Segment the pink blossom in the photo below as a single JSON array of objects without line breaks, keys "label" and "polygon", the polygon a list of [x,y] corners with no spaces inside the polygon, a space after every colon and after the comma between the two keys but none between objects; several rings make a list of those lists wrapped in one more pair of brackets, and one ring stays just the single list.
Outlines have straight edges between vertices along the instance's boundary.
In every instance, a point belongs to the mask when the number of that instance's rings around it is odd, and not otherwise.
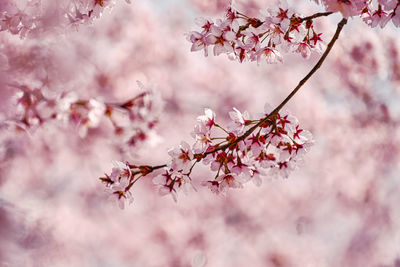
[{"label": "pink blossom", "polygon": [[[190,56],[180,37],[190,26],[189,18],[200,4],[210,14],[229,5],[229,0],[191,0],[178,7],[171,5],[174,1],[132,1],[133,5],[127,8],[124,1],[118,0],[110,13],[98,19],[94,16],[112,9],[112,1],[98,2],[94,8],[94,0],[56,0],[28,1],[0,0],[0,24],[7,15],[15,19],[0,34],[0,266],[191,266],[265,266],[400,266],[396,239],[399,235],[398,184],[400,140],[398,98],[400,79],[400,42],[394,28],[386,24],[385,31],[380,30],[381,20],[377,17],[377,28],[360,27],[358,15],[371,16],[381,7],[395,25],[399,22],[398,0],[374,0],[349,20],[323,64],[288,104],[300,120],[284,110],[273,111],[317,62],[318,58],[306,63],[296,50],[300,42],[308,44],[312,53],[320,50],[321,39],[332,39],[341,12],[328,17],[324,6],[315,7],[311,1],[289,1],[296,10],[275,1],[253,0],[237,1],[241,15],[231,8],[214,25],[235,34],[231,51],[222,53],[244,64],[214,58],[205,60]],[[283,56],[288,52],[297,53],[278,66],[255,66],[256,52],[266,47],[276,50]],[[142,88],[130,87],[138,78],[157,82],[166,104],[163,112],[154,93]],[[245,121],[241,135],[229,130],[230,116],[220,113],[239,106]],[[110,168],[98,184],[94,179],[112,159],[123,159]],[[127,207],[135,197],[135,205],[123,212],[105,204],[107,197],[121,207]],[[194,30],[206,36],[211,35],[211,26],[204,21]],[[77,133],[78,125],[92,124],[83,139]],[[314,152],[308,154],[313,138],[306,128],[319,138]],[[245,117],[242,110],[261,111],[261,115]],[[197,194],[192,193],[192,184],[205,184]],[[262,105],[266,100],[275,104],[262,112]],[[40,3],[39,8],[26,7],[25,3]],[[259,9],[271,11],[264,15],[257,13]],[[209,105],[215,112],[201,110]],[[167,147],[176,146],[169,156]],[[312,19],[301,20],[312,15],[319,16]],[[187,133],[194,128],[193,139]],[[243,125],[233,123],[235,130]],[[181,200],[177,206],[171,199]],[[156,192],[169,196],[163,199]],[[298,15],[297,9],[308,13]]]},{"label": "pink blossom", "polygon": [[110,199],[116,202],[121,209],[125,208],[126,204],[130,204],[133,202],[133,198],[132,194],[129,190],[129,186],[131,182],[132,174],[130,167],[126,164],[122,162],[118,161],[114,161],[114,167],[110,175],[100,179],[107,185],[106,191],[110,194]]},{"label": "pink blossom", "polygon": [[378,0],[379,4],[381,4],[384,8],[384,10],[391,10],[395,9],[398,4],[399,4],[397,0]]},{"label": "pink blossom", "polygon": [[131,192],[126,190],[127,186],[129,185],[129,181],[125,179],[118,182],[117,182],[113,184],[108,188],[105,190],[107,191],[111,194],[110,199],[111,201],[116,202],[119,207],[119,208],[123,209],[125,208],[127,204],[131,204],[133,201],[133,197]]},{"label": "pink blossom", "polygon": [[215,125],[215,114],[211,109],[207,108],[206,108],[204,112],[205,114],[198,117],[197,120],[200,123],[201,127],[207,128],[210,129]]},{"label": "pink blossom", "polygon": [[261,48],[256,52],[257,58],[257,62],[259,63],[263,60],[267,61],[266,62],[271,64],[281,62],[283,61],[281,54],[278,51],[268,47],[264,47],[266,48]]},{"label": "pink blossom", "polygon": [[234,108],[233,107],[233,111],[231,111],[230,110],[229,115],[232,121],[232,123],[229,127],[230,130],[238,134],[242,133],[245,127],[249,121],[249,115],[247,111],[244,111],[243,115],[238,109]]},{"label": "pink blossom", "polygon": [[195,124],[194,130],[191,134],[193,138],[195,138],[196,141],[193,146],[193,151],[196,153],[203,153],[211,143],[211,138],[209,130],[207,127],[205,127],[199,124],[197,124],[196,126]]},{"label": "pink blossom", "polygon": [[[297,42],[302,39],[309,44],[312,40],[315,44],[308,48],[321,53],[321,34],[316,34],[314,30],[312,20],[303,21],[297,14],[290,10],[279,7],[278,9],[271,9],[263,15],[265,17],[263,21],[257,18],[249,17],[241,15],[242,14],[231,7],[226,11],[226,19],[222,20],[217,20],[216,24],[204,19],[197,20],[197,24],[203,28],[202,33],[196,32],[192,32],[188,39],[192,44],[192,51],[204,49],[207,56],[207,47],[214,44],[214,55],[227,54],[229,58],[243,62],[247,60],[260,62],[265,61],[272,63],[282,62],[281,51],[288,51],[293,46],[293,42]],[[310,29],[314,33],[313,37],[310,36]]]},{"label": "pink blossom", "polygon": [[374,28],[375,27],[378,25],[382,28],[384,28],[390,19],[386,12],[379,8],[379,9],[372,14],[371,18],[371,22],[370,26]]},{"label": "pink blossom", "polygon": [[172,170],[168,170],[166,169],[163,173],[157,176],[153,179],[153,183],[159,187],[159,193],[161,196],[170,195],[176,203],[177,201],[178,192],[182,190],[185,194],[193,187],[190,179],[187,175],[181,174],[183,173],[178,171]]},{"label": "pink blossom", "polygon": [[400,27],[400,12],[396,12],[394,15],[394,12],[391,18],[393,23],[396,27]]},{"label": "pink blossom", "polygon": [[337,11],[341,12],[344,17],[346,18],[354,16],[361,14],[361,12],[367,5],[367,1],[365,0],[324,0],[320,1],[326,6],[327,11],[337,12]]},{"label": "pink blossom", "polygon": [[227,192],[228,188],[241,188],[243,187],[241,183],[239,182],[236,174],[232,173],[227,173],[229,174],[223,174],[219,176],[215,179],[218,183],[219,181],[219,193],[225,194]]},{"label": "pink blossom", "polygon": [[174,148],[170,149],[168,153],[171,157],[171,163],[170,165],[171,169],[176,170],[182,170],[183,173],[187,173],[190,169],[192,164],[193,157],[193,153],[192,152],[189,144],[183,141],[182,141],[179,148]]},{"label": "pink blossom", "polygon": [[300,53],[303,57],[303,58],[307,59],[309,58],[311,53],[311,49],[309,45],[310,44],[304,43],[306,42],[301,42],[300,44],[299,42],[298,48],[297,46],[296,52]]},{"label": "pink blossom", "polygon": [[226,31],[223,29],[224,25],[224,24],[219,27],[215,25],[211,26],[211,31],[209,36],[207,36],[207,43],[212,44],[214,44],[213,52],[216,57],[222,53],[229,53],[233,52],[233,49],[231,43],[235,38],[235,34],[231,31],[230,30]]},{"label": "pink blossom", "polygon": [[124,180],[130,180],[132,176],[132,173],[128,165],[125,163],[118,161],[114,161],[113,163],[114,167],[109,177],[110,178],[112,182],[114,182],[118,183],[121,179]]},{"label": "pink blossom", "polygon": [[202,49],[204,50],[204,54],[207,58],[208,54],[208,44],[209,44],[205,34],[203,34],[195,31],[190,33],[189,40],[193,43],[191,49],[192,52],[197,51]]}]

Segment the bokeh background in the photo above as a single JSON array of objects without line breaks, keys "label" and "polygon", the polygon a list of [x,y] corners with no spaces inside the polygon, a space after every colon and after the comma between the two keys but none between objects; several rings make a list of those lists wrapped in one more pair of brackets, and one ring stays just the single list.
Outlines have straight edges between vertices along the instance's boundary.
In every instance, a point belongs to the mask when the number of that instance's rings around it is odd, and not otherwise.
[{"label": "bokeh background", "polygon": [[[284,64],[271,65],[231,61],[224,55],[205,58],[202,52],[191,53],[185,33],[198,29],[194,22],[195,17],[221,18],[229,1],[217,0],[135,0],[129,5],[121,0],[91,24],[68,28],[62,32],[51,30],[22,39],[5,31],[0,33],[0,56],[1,120],[7,120],[16,112],[14,89],[7,84],[14,83],[42,86],[53,92],[75,91],[83,98],[97,97],[109,101],[122,101],[140,93],[136,80],[153,87],[163,98],[163,109],[151,137],[139,147],[123,150],[106,134],[110,127],[103,125],[82,139],[75,129],[50,124],[28,131],[16,131],[2,124],[0,131],[0,267],[39,266],[130,266],[147,267],[170,266],[174,267],[195,266],[204,259],[209,267],[230,266],[278,267],[301,266],[353,266],[400,267],[400,133],[399,129],[400,109],[400,32],[390,25],[383,29],[371,29],[358,18],[351,19],[323,66],[285,107],[298,118],[302,126],[312,132],[316,142],[303,165],[284,181],[265,177],[261,188],[249,183],[242,189],[229,191],[227,197],[215,195],[199,184],[211,176],[206,168],[199,167],[194,172],[196,191],[179,195],[177,204],[169,196],[160,197],[150,178],[137,183],[133,189],[134,203],[122,210],[110,201],[98,178],[112,169],[112,159],[141,164],[163,164],[168,157],[167,150],[181,141],[192,142],[191,132],[197,117],[207,106],[215,111],[219,122],[225,123],[233,107],[253,113],[262,112],[264,103],[277,106],[314,65],[320,55],[313,55],[308,61],[295,54],[284,55]],[[243,13],[257,15],[259,10],[277,6],[273,0],[243,0],[236,3]],[[317,20],[316,26],[328,42],[340,20],[339,15]],[[288,1],[295,11],[308,15],[324,10],[310,1]]]}]

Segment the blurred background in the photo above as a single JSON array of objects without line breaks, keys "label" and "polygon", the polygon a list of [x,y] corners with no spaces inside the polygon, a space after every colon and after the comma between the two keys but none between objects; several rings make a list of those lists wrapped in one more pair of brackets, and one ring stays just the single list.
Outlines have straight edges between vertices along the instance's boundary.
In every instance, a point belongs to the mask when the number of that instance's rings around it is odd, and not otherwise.
[{"label": "blurred background", "polygon": [[[96,98],[111,102],[128,100],[141,92],[135,81],[152,86],[161,97],[163,108],[156,126],[144,144],[130,149],[121,148],[107,133],[112,128],[107,124],[92,130],[82,139],[75,129],[47,123],[33,130],[17,131],[8,124],[0,125],[0,266],[105,266],[171,267],[200,266],[203,260],[209,267],[230,266],[278,267],[301,266],[353,266],[400,267],[400,176],[400,133],[399,129],[400,109],[400,31],[390,25],[383,29],[371,29],[358,18],[351,19],[322,67],[285,107],[298,118],[302,127],[311,131],[316,141],[302,166],[287,179],[278,180],[265,177],[260,188],[249,183],[242,189],[229,191],[228,196],[218,196],[200,186],[201,181],[208,180],[211,174],[205,167],[196,167],[194,174],[197,191],[179,195],[177,204],[170,196],[160,197],[150,177],[135,184],[133,190],[134,202],[123,210],[110,201],[98,178],[111,171],[113,159],[140,164],[164,164],[168,157],[167,148],[179,145],[181,140],[192,142],[191,132],[197,117],[208,107],[216,111],[217,122],[226,123],[233,107],[253,113],[262,112],[265,102],[276,107],[308,72],[319,58],[315,53],[308,61],[295,54],[284,54],[284,64],[273,65],[231,61],[226,55],[204,57],[203,52],[192,53],[185,34],[198,29],[194,22],[196,17],[221,18],[229,2],[221,0],[136,0],[129,4],[119,1],[91,23],[58,31],[54,28],[22,38],[5,31],[0,32],[0,65],[1,121],[12,117],[16,110],[15,89],[9,84],[24,84],[45,89],[49,94],[74,91],[83,99]],[[259,10],[277,6],[275,1],[263,0],[236,1],[241,13],[259,16]],[[327,43],[335,31],[339,15],[315,20],[315,26]],[[310,1],[290,1],[289,5],[298,13],[309,15],[324,10]]]}]

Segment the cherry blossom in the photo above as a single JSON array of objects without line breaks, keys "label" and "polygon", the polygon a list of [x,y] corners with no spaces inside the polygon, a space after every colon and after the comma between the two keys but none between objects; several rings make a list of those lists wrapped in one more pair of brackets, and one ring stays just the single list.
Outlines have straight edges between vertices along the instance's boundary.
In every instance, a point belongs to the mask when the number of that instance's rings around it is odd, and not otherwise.
[{"label": "cherry blossom", "polygon": [[321,3],[325,6],[327,11],[332,12],[339,12],[346,18],[358,16],[361,16],[366,23],[372,27],[381,26],[379,27],[384,28],[389,21],[392,21],[395,26],[399,28],[398,17],[396,10],[400,3],[396,0],[379,0],[375,1],[357,0],[350,0],[346,1],[338,0],[323,0],[321,1],[317,0],[314,2]]},{"label": "cherry blossom", "polygon": [[96,98],[85,100],[79,99],[78,95],[73,92],[64,92],[55,96],[45,96],[43,93],[47,91],[36,88],[32,89],[25,85],[13,85],[18,90],[15,95],[15,101],[18,109],[14,116],[6,120],[12,121],[25,128],[34,130],[44,124],[61,122],[66,127],[72,125],[76,127],[78,135],[83,139],[89,134],[90,130],[98,128],[104,123],[108,122],[113,129],[112,134],[116,139],[120,139],[120,143],[124,144],[123,146],[133,147],[145,140],[153,127],[157,124],[158,117],[162,109],[162,101],[153,89],[137,82],[142,91],[138,96],[121,103],[108,103]]},{"label": "cherry blossom", "polygon": [[190,147],[188,143],[187,143],[183,141],[182,142],[179,148],[174,148],[170,149],[168,153],[171,157],[171,164],[170,162],[171,169],[180,170],[184,173],[186,173],[190,170],[191,164],[190,164],[193,159],[193,154]]},{"label": "cherry blossom", "polygon": [[[215,121],[215,113],[206,107],[204,115],[199,116],[192,135],[195,141],[192,145],[182,141],[179,148],[171,148],[168,152],[170,160],[167,164],[154,167],[129,165],[131,175],[130,184],[126,185],[126,193],[137,180],[141,179],[156,170],[163,169],[153,179],[153,183],[158,186],[160,195],[171,195],[173,199],[177,201],[179,191],[187,192],[193,188],[191,174],[196,164],[200,162],[210,166],[210,170],[215,173],[215,178],[200,182],[201,184],[209,188],[212,192],[225,195],[231,189],[242,188],[244,184],[251,180],[258,186],[262,183],[262,176],[280,177],[287,178],[291,172],[297,168],[298,163],[301,163],[304,155],[313,144],[313,137],[309,131],[301,129],[296,118],[288,113],[279,113],[269,110],[257,120],[250,120],[247,112],[242,113],[236,108],[229,113],[232,122],[229,128],[225,129]],[[113,185],[116,176],[120,180],[121,168],[113,169],[111,174],[99,179]],[[219,131],[223,136],[215,136]],[[125,165],[121,169],[125,170]]]},{"label": "cherry blossom", "polygon": [[235,108],[233,108],[233,111],[229,112],[229,115],[232,121],[232,124],[227,128],[231,131],[238,135],[242,134],[245,127],[247,125],[250,123],[249,116],[248,112],[246,111],[242,114],[240,111]]},{"label": "cherry blossom", "polygon": [[[55,2],[47,0],[29,0],[21,1],[17,4],[8,0],[0,6],[0,31],[7,31],[14,35],[18,35],[22,38],[32,35],[35,35],[54,30],[62,31],[66,28],[72,27],[77,30],[79,25],[92,23],[93,19],[101,17],[105,9],[111,9],[115,4],[115,0],[64,0]],[[57,12],[48,13],[55,7],[59,9]],[[131,0],[125,0],[129,4]]]},{"label": "cherry blossom", "polygon": [[187,38],[192,44],[191,52],[203,49],[205,56],[208,56],[208,47],[213,47],[214,55],[226,54],[232,59],[242,62],[246,60],[260,62],[265,61],[270,64],[282,62],[281,53],[289,51],[301,54],[304,58],[308,58],[313,51],[321,54],[324,49],[324,43],[321,37],[322,33],[317,33],[314,28],[313,19],[324,16],[328,16],[335,12],[340,12],[344,18],[362,16],[364,21],[372,27],[380,26],[382,29],[391,19],[395,26],[399,26],[399,21],[397,9],[399,2],[394,0],[390,1],[378,1],[376,10],[373,1],[359,0],[328,0],[314,2],[324,5],[327,12],[322,12],[306,17],[302,17],[291,9],[280,5],[262,12],[263,19],[248,16],[236,10],[232,5],[227,9],[224,19],[219,19],[215,22],[201,18],[195,21],[202,29],[201,33],[195,30],[189,33]]},{"label": "cherry blossom", "polygon": [[322,1],[316,0],[317,3],[322,2],[326,7],[326,11],[336,12],[338,11],[342,13],[342,15],[346,18],[353,16],[359,15],[361,12],[366,6],[368,1],[366,0],[320,0]]},{"label": "cherry blossom", "polygon": [[128,186],[130,184],[132,177],[132,173],[128,165],[117,161],[113,163],[116,166],[112,169],[112,173],[108,176],[100,179],[106,184],[107,188],[106,190],[111,194],[110,199],[118,203],[118,206],[123,210],[126,204],[130,204],[133,202],[133,198]]},{"label": "cherry blossom", "polygon": [[197,19],[196,22],[203,30],[201,32],[195,31],[188,34],[188,39],[192,44],[191,51],[197,51],[203,49],[206,57],[208,54],[208,47],[213,47],[214,54],[215,56],[225,53],[231,58],[242,62],[246,60],[259,62],[264,61],[271,64],[282,61],[281,51],[292,51],[297,53],[301,53],[306,58],[312,51],[321,52],[320,46],[323,42],[321,38],[321,33],[316,33],[314,29],[312,18],[302,18],[290,9],[276,8],[271,8],[266,12],[263,13],[264,20],[256,18],[249,17],[237,11],[232,6],[227,9],[224,19],[219,19],[215,22],[201,18]]},{"label": "cherry blossom", "polygon": [[[129,7],[123,1],[65,0],[49,1],[1,0],[0,6],[0,265],[15,266],[131,266],[133,257],[136,266],[212,266],[400,266],[397,246],[400,226],[398,184],[400,140],[399,124],[400,46],[398,31],[399,21],[398,0],[344,1],[289,1],[290,6],[271,0],[238,0],[224,16],[217,14],[228,7],[228,0],[191,0],[177,6],[175,1],[133,1]],[[213,20],[196,20],[194,39],[186,44],[182,34],[191,28],[190,17],[200,11],[202,16],[213,16]],[[162,96],[142,85],[137,90],[130,85],[138,79],[159,83]],[[203,58],[202,53],[225,54],[238,62],[255,61],[261,64],[239,64],[219,58]],[[266,100],[275,104],[258,114]],[[151,142],[154,134],[163,138],[159,143]],[[318,141],[314,146],[311,133],[304,129],[310,129]],[[129,210],[121,212],[108,202]],[[200,54],[189,53],[190,46]],[[264,61],[283,64],[267,65]],[[299,82],[293,91],[286,91]]]}]

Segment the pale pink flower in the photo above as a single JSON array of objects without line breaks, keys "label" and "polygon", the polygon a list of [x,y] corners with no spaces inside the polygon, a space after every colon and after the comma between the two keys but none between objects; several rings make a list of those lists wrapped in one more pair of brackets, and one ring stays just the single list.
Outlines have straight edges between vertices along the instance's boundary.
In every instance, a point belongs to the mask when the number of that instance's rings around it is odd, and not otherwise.
[{"label": "pale pink flower", "polygon": [[104,116],[106,108],[104,103],[94,99],[92,99],[88,101],[87,108],[87,114],[86,116],[82,114],[77,113],[76,115],[81,116],[81,117],[76,119],[80,119],[79,124],[79,130],[78,132],[80,137],[85,138],[88,132],[88,129],[92,128],[96,128],[100,123],[101,120]]},{"label": "pale pink flower", "polygon": [[215,114],[211,109],[207,108],[206,108],[204,112],[205,114],[198,117],[197,116],[197,121],[203,126],[208,129],[211,129],[215,124]]},{"label": "pale pink flower", "polygon": [[110,175],[105,177],[110,180],[107,181],[108,184],[106,190],[110,195],[110,199],[117,202],[118,206],[123,210],[126,204],[131,204],[133,201],[133,197],[130,191],[128,189],[129,184],[130,186],[132,174],[130,169],[128,165],[124,163],[119,161],[113,162],[114,166]]},{"label": "pale pink flower", "polygon": [[301,54],[303,58],[307,59],[309,58],[311,54],[311,50],[310,46],[306,43],[304,42],[300,42],[302,43],[299,43],[297,48],[296,51],[297,52]]},{"label": "pale pink flower", "polygon": [[251,180],[257,187],[261,186],[262,182],[262,177],[265,177],[266,175],[266,173],[259,168],[255,166],[253,166],[252,171]]},{"label": "pale pink flower", "polygon": [[247,149],[249,149],[252,154],[255,155],[259,155],[262,150],[263,149],[265,140],[262,139],[264,139],[262,136],[253,134],[245,140],[246,148]]},{"label": "pale pink flower", "polygon": [[360,15],[362,10],[367,6],[367,0],[322,0],[322,1],[326,7],[327,11],[336,12],[338,11],[342,13],[342,15],[346,18],[358,15]]},{"label": "pale pink flower", "polygon": [[211,35],[207,36],[207,43],[214,44],[213,52],[216,57],[222,53],[233,53],[233,50],[231,42],[235,39],[235,35],[233,32],[229,31],[224,31],[219,28],[215,26],[211,28]]},{"label": "pale pink flower", "polygon": [[237,134],[239,134],[243,132],[244,128],[247,124],[249,120],[249,115],[247,111],[244,111],[243,114],[237,109],[235,108],[234,107],[232,112],[231,110],[229,113],[230,119],[231,117],[232,122],[228,127],[229,130]]},{"label": "pale pink flower", "polygon": [[251,174],[251,170],[250,165],[251,167],[252,163],[248,157],[244,157],[240,158],[238,156],[237,161],[237,163],[230,168],[231,172],[237,175],[237,176],[244,177],[245,177],[246,180],[246,177],[250,178]]},{"label": "pale pink flower", "polygon": [[202,32],[204,34],[206,34],[210,32],[212,24],[213,26],[214,24],[212,20],[207,20],[201,17],[197,18],[196,17],[195,22],[196,24],[203,29]]},{"label": "pale pink flower", "polygon": [[281,54],[275,49],[269,47],[265,47],[258,49],[257,52],[256,51],[257,59],[258,64],[263,60],[267,61],[267,63],[274,64],[274,63],[283,62],[283,60]]},{"label": "pale pink flower", "polygon": [[198,125],[195,125],[194,130],[191,134],[192,136],[195,140],[195,142],[193,146],[193,152],[196,153],[203,153],[208,147],[211,143],[212,143],[209,129],[205,126],[200,124],[196,124]]},{"label": "pale pink flower", "polygon": [[223,174],[217,177],[215,180],[219,182],[219,192],[225,194],[229,188],[241,188],[244,186],[238,181],[237,176],[237,175],[233,173],[229,173],[227,174]]},{"label": "pale pink flower", "polygon": [[276,167],[272,168],[269,173],[272,177],[281,178],[287,179],[292,171],[295,170],[296,166],[292,161],[281,161],[283,162],[278,162]]},{"label": "pale pink flower", "polygon": [[220,183],[217,181],[205,181],[200,184],[203,186],[209,187],[208,188],[212,193],[219,194],[220,192]]},{"label": "pale pink flower", "polygon": [[238,181],[237,175],[232,173],[227,173],[229,174],[223,174],[217,177],[215,180],[211,181],[206,181],[202,182],[202,186],[207,186],[210,190],[213,193],[225,195],[227,192],[229,188],[243,188],[242,184]]},{"label": "pale pink flower", "polygon": [[400,12],[395,12],[397,13],[393,14],[391,18],[392,18],[392,22],[396,27],[400,27]]},{"label": "pale pink flower", "polygon": [[125,190],[129,184],[129,180],[128,182],[125,178],[119,182],[117,182],[113,184],[107,189],[105,190],[107,191],[111,194],[110,199],[111,201],[116,202],[118,206],[122,209],[124,209],[127,204],[131,204],[133,202],[133,198],[132,194],[129,190]]},{"label": "pale pink flower", "polygon": [[260,43],[260,39],[259,35],[250,30],[246,30],[241,33],[247,38],[244,41],[245,48],[248,50],[250,50],[255,47],[257,47]]},{"label": "pale pink flower", "polygon": [[399,4],[398,1],[399,0],[378,0],[379,4],[381,4],[384,8],[384,10],[392,10]]},{"label": "pale pink flower", "polygon": [[178,171],[164,169],[166,170],[161,174],[160,174],[153,178],[153,183],[159,187],[159,194],[162,196],[168,195],[169,193],[175,202],[177,202],[177,193],[182,190],[186,195],[190,188],[194,188],[191,183],[190,178],[186,175],[185,175]]},{"label": "pale pink flower", "polygon": [[109,176],[110,179],[114,182],[119,182],[121,179],[130,180],[132,175],[130,167],[127,164],[120,161],[114,161],[113,164],[114,166],[110,175]]},{"label": "pale pink flower", "polygon": [[182,169],[183,173],[187,173],[191,167],[192,165],[193,156],[193,152],[192,152],[189,144],[183,141],[182,141],[179,148],[173,148],[168,151],[168,153],[171,157],[171,163],[170,165],[171,169],[178,171]]},{"label": "pale pink flower", "polygon": [[192,52],[197,51],[203,49],[204,51],[204,56],[208,57],[208,44],[209,46],[208,40],[206,34],[201,33],[194,31],[190,33],[189,40],[192,44],[191,50]]},{"label": "pale pink flower", "polygon": [[95,99],[91,99],[90,101],[89,99],[89,104],[88,121],[87,125],[91,128],[97,127],[99,125],[100,121],[104,115],[106,108],[104,103]]}]

